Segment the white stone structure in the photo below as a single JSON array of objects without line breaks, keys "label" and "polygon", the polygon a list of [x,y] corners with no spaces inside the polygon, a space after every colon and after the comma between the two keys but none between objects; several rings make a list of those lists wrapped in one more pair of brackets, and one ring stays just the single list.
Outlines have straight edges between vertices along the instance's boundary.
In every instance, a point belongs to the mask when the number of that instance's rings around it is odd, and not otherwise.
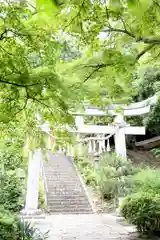
[{"label": "white stone structure", "polygon": [[22,211],[23,214],[36,214],[38,211],[38,200],[39,184],[39,180],[41,168],[42,156],[41,150],[39,149],[40,150],[30,151],[29,156],[28,172],[27,187],[26,199],[25,203],[25,207]]},{"label": "white stone structure", "polygon": [[[145,134],[145,127],[132,127],[127,124],[124,120],[124,116],[135,116],[144,114],[150,112],[150,106],[154,105],[157,101],[158,97],[157,95],[144,101],[127,106],[121,105],[121,112],[117,113],[116,109],[118,105],[111,105],[104,111],[100,109],[91,107],[86,107],[85,112],[77,112],[72,114],[76,116],[76,129],[69,128],[68,131],[77,134],[78,152],[80,155],[82,152],[82,141],[88,142],[88,153],[96,153],[96,142],[98,142],[98,153],[101,154],[105,149],[105,140],[107,140],[114,135],[115,143],[115,148],[116,154],[126,160],[126,146],[125,135],[129,134],[132,135],[140,135]],[[37,213],[38,209],[38,201],[39,179],[40,175],[42,171],[42,164],[43,158],[42,154],[41,149],[35,149],[35,151],[30,151],[29,159],[28,172],[27,190],[25,208],[21,213],[29,214],[33,214]],[[106,116],[111,115],[115,117],[113,124],[109,126],[85,125],[83,116]],[[41,130],[47,134],[49,138],[48,143],[49,146],[45,149],[52,149],[51,137],[55,139],[50,133],[50,129],[48,124],[44,124],[46,125],[40,126]],[[68,153],[70,156],[74,155],[74,148],[70,145],[67,146]],[[83,138],[81,136],[86,134],[93,134],[97,137]],[[107,151],[110,151],[109,141],[107,147]],[[61,147],[59,151],[62,151]]]},{"label": "white stone structure", "polygon": [[[41,175],[43,179],[43,181],[45,181],[45,177],[43,175],[43,156],[42,151],[41,149],[37,149],[33,150],[28,149],[29,153],[28,169],[27,188],[26,198],[25,202],[25,206],[23,210],[22,209],[22,214],[28,215],[32,215],[42,212],[38,209],[38,205],[39,187],[39,180]],[[46,149],[50,149],[52,148],[51,139],[50,137],[54,137],[48,132],[50,132],[50,128],[49,128],[48,124],[44,124],[46,125],[40,126],[40,128],[46,135],[47,133],[48,139]]]},{"label": "white stone structure", "polygon": [[[115,149],[117,156],[121,156],[124,160],[125,159],[127,158],[126,151],[126,142],[125,135],[144,135],[145,133],[145,127],[135,127],[130,126],[125,122],[124,117],[127,116],[136,116],[144,114],[149,112],[152,105],[156,104],[158,97],[157,95],[154,96],[144,101],[136,103],[130,104],[129,106],[121,105],[112,105],[106,108],[106,111],[93,107],[86,107],[86,108],[83,112],[79,112],[73,113],[72,114],[76,116],[76,129],[69,130],[79,135],[78,143],[80,144],[79,138],[80,140],[80,133],[81,135],[88,134],[95,134],[97,135],[96,139],[99,143],[99,153],[101,153],[104,146],[104,140],[102,143],[102,140],[98,138],[100,134],[104,136],[104,135],[109,134],[109,137],[110,136],[114,135],[115,145]],[[110,115],[115,117],[114,121],[111,126],[89,125],[85,125],[84,122],[83,117],[86,116],[108,116],[106,115]],[[89,143],[88,149],[90,153],[95,151],[95,142],[94,140],[94,144]],[[121,108],[121,110],[117,112],[117,108]],[[108,146],[108,150],[110,150],[109,144]]]}]

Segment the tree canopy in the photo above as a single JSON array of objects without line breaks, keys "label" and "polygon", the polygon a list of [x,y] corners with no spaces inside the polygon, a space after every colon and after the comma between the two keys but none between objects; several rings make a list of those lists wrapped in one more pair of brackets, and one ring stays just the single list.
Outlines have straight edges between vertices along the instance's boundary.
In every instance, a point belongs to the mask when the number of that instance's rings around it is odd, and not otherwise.
[{"label": "tree canopy", "polygon": [[[103,1],[101,0],[92,1],[60,0],[37,0],[36,3],[29,1],[20,1],[20,3],[12,3],[8,0],[6,4],[1,3],[0,22],[0,42],[1,54],[0,58],[1,64],[0,80],[1,86],[1,108],[0,119],[5,120],[16,115],[28,106],[33,110],[31,106],[34,103],[36,107],[40,106],[50,112],[53,107],[56,112],[54,115],[59,116],[68,110],[68,103],[72,107],[76,101],[87,99],[98,104],[106,104],[111,101],[130,101],[130,95],[136,93],[132,83],[135,70],[139,64],[158,58],[160,41],[159,34],[159,11],[160,7],[157,0],[144,1],[118,0]],[[67,90],[71,88],[72,94]]]},{"label": "tree canopy", "polygon": [[[80,43],[86,51],[81,60],[74,62],[74,68],[71,68],[79,78],[84,80],[85,85],[89,80],[91,85],[95,85],[96,89],[100,91],[104,88],[104,91],[112,101],[130,101],[129,95],[134,94],[134,89],[132,83],[134,74],[138,65],[150,61],[159,61],[159,47],[160,41],[159,30],[159,15],[160,5],[158,0],[151,0],[147,1],[143,0],[111,0],[107,1],[103,0],[97,0],[93,1],[87,0],[66,0],[56,1],[50,0],[54,5],[53,22],[56,15],[56,22],[59,30],[65,32],[69,35],[76,36]],[[45,10],[44,1],[38,1]]]},{"label": "tree canopy", "polygon": [[[35,119],[35,114],[39,113],[43,119],[50,117],[55,120],[58,119],[64,120],[68,112],[68,105],[72,106],[77,103],[74,93],[71,95],[69,91],[69,85],[58,73],[56,69],[56,64],[60,62],[60,58],[63,47],[62,43],[58,41],[54,26],[43,13],[38,13],[38,11],[33,5],[28,2],[17,3],[9,1],[0,2],[0,67],[1,65],[0,74],[0,121],[5,122],[22,117],[21,115],[24,109],[26,116],[32,115]],[[79,96],[76,94],[77,100]],[[72,88],[74,87],[72,83]]]},{"label": "tree canopy", "polygon": [[29,125],[35,126],[34,120],[38,114],[42,122],[49,120],[55,123],[71,122],[71,118],[69,114],[69,109],[78,108],[80,104],[86,101],[93,104],[102,106],[114,102],[127,103],[133,100],[132,96],[137,95],[137,89],[134,83],[136,74],[139,67],[152,62],[159,62],[159,47],[160,41],[159,30],[159,14],[160,6],[158,0],[111,0],[107,1],[103,0],[52,0],[20,1],[15,2],[9,0],[0,3],[0,63],[1,67],[0,74],[0,122],[4,123],[13,120],[21,119]]}]

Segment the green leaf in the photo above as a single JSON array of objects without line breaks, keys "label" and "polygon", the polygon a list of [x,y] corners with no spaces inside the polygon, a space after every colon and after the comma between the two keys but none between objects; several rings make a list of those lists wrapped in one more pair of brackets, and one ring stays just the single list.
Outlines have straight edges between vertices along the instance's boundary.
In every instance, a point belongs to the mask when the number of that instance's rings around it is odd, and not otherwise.
[{"label": "green leaf", "polygon": [[109,7],[113,10],[117,12],[119,12],[121,9],[121,5],[122,7],[120,0],[109,0]]},{"label": "green leaf", "polygon": [[50,0],[36,0],[37,9],[40,11],[44,11],[49,15],[53,14],[54,10],[55,11],[57,7],[56,1]]}]

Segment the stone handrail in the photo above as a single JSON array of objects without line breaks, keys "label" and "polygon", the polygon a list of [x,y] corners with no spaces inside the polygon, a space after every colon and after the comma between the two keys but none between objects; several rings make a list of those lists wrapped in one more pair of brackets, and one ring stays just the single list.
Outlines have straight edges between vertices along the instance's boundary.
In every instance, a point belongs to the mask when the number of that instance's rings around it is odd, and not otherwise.
[{"label": "stone handrail", "polygon": [[44,169],[44,165],[43,161],[41,165],[42,169],[42,173],[43,185],[44,192],[45,202],[47,206],[47,197],[48,189],[46,177]]}]

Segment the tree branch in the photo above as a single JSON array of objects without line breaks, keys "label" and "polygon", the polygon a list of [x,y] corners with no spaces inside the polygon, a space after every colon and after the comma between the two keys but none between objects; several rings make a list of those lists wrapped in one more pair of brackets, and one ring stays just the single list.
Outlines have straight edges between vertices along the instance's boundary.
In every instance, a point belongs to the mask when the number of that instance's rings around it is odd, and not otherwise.
[{"label": "tree branch", "polygon": [[146,53],[152,49],[155,45],[156,44],[153,44],[146,47],[146,48],[137,55],[136,60],[137,61]]},{"label": "tree branch", "polygon": [[9,85],[13,85],[19,87],[23,87],[24,88],[34,86],[39,84],[40,83],[36,83],[29,85],[25,85],[12,82],[5,81],[0,79],[0,83],[8,84]]},{"label": "tree branch", "polygon": [[42,105],[47,108],[53,117],[54,117],[54,115],[51,108],[46,104],[43,102],[42,102],[38,99],[34,97],[29,96],[29,100],[30,99],[33,101],[37,102],[37,103]]},{"label": "tree branch", "polygon": [[70,24],[68,24],[64,27],[63,31],[73,23],[76,19],[77,18],[80,16],[81,10],[83,8],[85,0],[83,0],[82,4],[79,6],[79,9],[75,16],[73,17],[69,23]]},{"label": "tree branch", "polygon": [[98,64],[97,66],[95,65],[91,65],[89,66],[95,69],[85,78],[84,83],[88,81],[89,77],[90,78],[97,72],[101,69],[107,66],[107,64]]},{"label": "tree branch", "polygon": [[155,38],[146,38],[148,37],[144,38],[140,37],[136,39],[136,42],[142,42],[146,44],[150,44],[159,45],[160,43],[160,37],[156,37],[155,35]]},{"label": "tree branch", "polygon": [[130,32],[126,29],[112,28],[113,27],[106,29],[103,30],[103,32],[117,32],[125,34],[136,40],[136,42],[142,42],[146,44],[150,44],[159,45],[160,43],[160,38],[159,36],[155,36],[152,38],[142,37],[138,37],[134,35],[134,34]]},{"label": "tree branch", "polygon": [[4,38],[4,36],[7,32],[6,28],[2,34],[1,32],[0,39],[1,40],[5,39]]},{"label": "tree branch", "polygon": [[107,64],[101,63],[103,64],[88,64],[90,65],[85,64],[81,64],[79,65],[85,67],[90,68],[97,68],[95,69],[100,68],[102,68],[110,65],[112,64]]},{"label": "tree branch", "polygon": [[23,107],[18,110],[15,114],[15,116],[25,109],[27,105],[28,101],[28,98],[26,97]]},{"label": "tree branch", "polygon": [[11,56],[15,56],[13,54],[9,52],[4,48],[0,45],[0,48],[9,55]]},{"label": "tree branch", "polygon": [[113,27],[106,29],[103,30],[103,32],[117,32],[126,34],[131,37],[134,38],[136,38],[135,35],[130,32],[126,29],[112,28]]}]

